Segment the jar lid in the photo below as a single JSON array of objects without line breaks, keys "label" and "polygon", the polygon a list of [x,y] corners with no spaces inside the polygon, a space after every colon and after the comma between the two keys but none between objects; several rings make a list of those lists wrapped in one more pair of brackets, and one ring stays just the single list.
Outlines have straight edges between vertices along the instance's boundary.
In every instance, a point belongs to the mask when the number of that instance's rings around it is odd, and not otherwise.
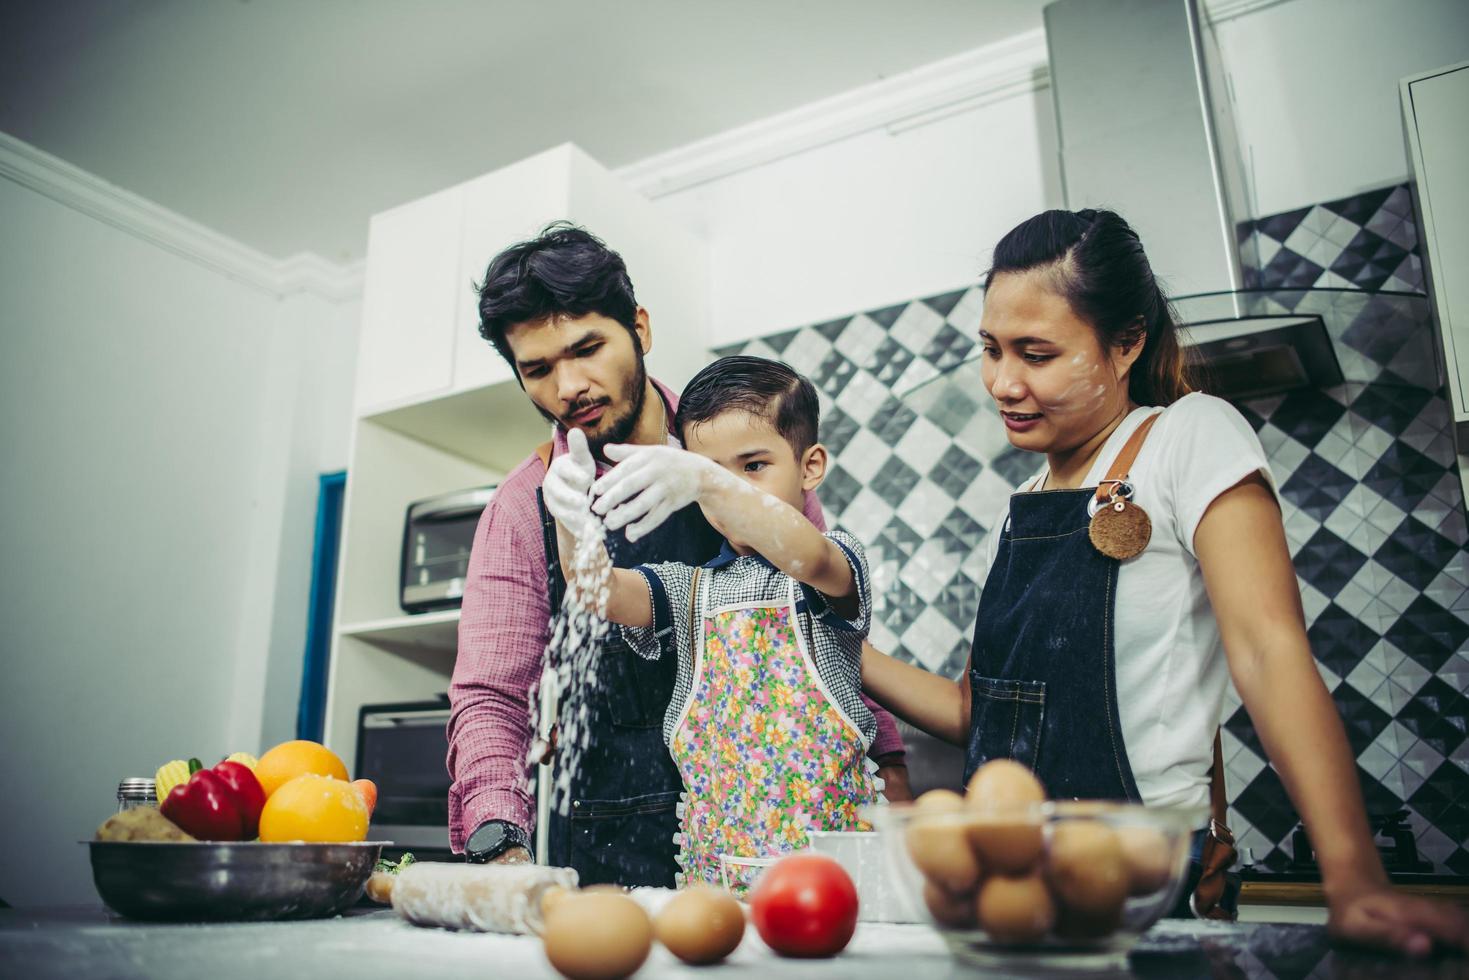
[{"label": "jar lid", "polygon": [[155,782],[154,778],[138,777],[129,777],[121,780],[118,786],[117,795],[119,799],[153,799],[155,795]]}]

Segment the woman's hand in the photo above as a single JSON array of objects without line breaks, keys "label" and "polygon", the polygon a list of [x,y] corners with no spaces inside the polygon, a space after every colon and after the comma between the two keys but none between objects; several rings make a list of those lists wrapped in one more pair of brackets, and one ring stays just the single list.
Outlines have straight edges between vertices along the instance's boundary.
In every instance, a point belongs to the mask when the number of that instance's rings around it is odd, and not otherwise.
[{"label": "woman's hand", "polygon": [[1429,956],[1435,946],[1469,954],[1469,916],[1463,909],[1447,903],[1401,894],[1384,885],[1353,893],[1329,903],[1328,929],[1334,940],[1398,953],[1415,958]]}]

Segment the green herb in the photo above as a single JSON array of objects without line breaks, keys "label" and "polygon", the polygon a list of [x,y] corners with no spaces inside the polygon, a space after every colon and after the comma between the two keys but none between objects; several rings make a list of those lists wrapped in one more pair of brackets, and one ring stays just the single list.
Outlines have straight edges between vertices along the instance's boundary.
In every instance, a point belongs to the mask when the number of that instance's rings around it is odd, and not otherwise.
[{"label": "green herb", "polygon": [[411,852],[405,852],[399,861],[395,862],[385,859],[380,859],[376,862],[374,871],[396,874],[417,861]]}]

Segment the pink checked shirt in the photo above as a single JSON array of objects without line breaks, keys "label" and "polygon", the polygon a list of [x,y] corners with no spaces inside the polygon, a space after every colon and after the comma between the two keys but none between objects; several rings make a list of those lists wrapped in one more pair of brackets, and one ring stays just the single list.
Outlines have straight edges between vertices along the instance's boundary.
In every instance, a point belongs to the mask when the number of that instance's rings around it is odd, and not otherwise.
[{"label": "pink checked shirt", "polygon": [[[502,481],[478,523],[465,587],[458,636],[458,653],[450,689],[451,713],[448,725],[449,827],[452,850],[462,852],[466,836],[487,819],[505,819],[529,831],[535,826],[535,800],[526,789],[526,758],[530,744],[529,689],[539,679],[549,635],[550,614],[541,519],[534,495],[546,472],[538,456],[533,454]],[[863,696],[877,720],[877,735],[869,754],[875,758],[904,751],[893,717]],[[804,512],[818,528],[826,529],[819,500],[808,493]],[[669,406],[670,421],[677,407],[677,396],[657,381],[653,382]],[[565,432],[555,429],[553,457],[566,451]]]}]

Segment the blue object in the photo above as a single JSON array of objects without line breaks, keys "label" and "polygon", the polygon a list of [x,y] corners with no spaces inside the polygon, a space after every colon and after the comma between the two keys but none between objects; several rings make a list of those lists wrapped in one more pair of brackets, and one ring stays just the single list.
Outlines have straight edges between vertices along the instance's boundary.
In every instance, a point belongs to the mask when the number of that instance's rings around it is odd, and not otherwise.
[{"label": "blue object", "polygon": [[340,543],[342,510],[346,479],[345,470],[320,475],[303,673],[298,711],[296,738],[321,742],[323,736],[331,642],[331,630],[335,593],[337,561]]}]

